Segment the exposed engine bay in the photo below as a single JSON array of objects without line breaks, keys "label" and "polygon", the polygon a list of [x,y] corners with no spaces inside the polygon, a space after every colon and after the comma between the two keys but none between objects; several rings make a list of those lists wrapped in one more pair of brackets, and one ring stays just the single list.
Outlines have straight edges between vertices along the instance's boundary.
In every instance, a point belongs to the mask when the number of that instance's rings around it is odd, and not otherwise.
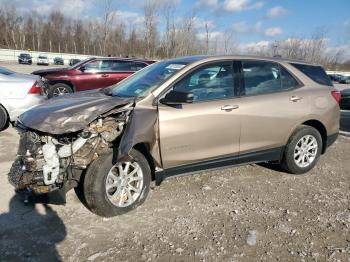
[{"label": "exposed engine bay", "polygon": [[36,130],[25,130],[18,127],[20,134],[20,141],[17,158],[13,164],[9,174],[9,181],[18,191],[23,190],[29,190],[36,194],[48,193],[57,189],[61,189],[68,184],[75,186],[79,180],[80,173],[88,167],[90,163],[101,155],[111,150],[122,134],[130,114],[131,110],[124,110],[124,111],[110,114],[106,116],[101,116],[92,122],[83,131],[58,135],[54,135],[35,131]]},{"label": "exposed engine bay", "polygon": [[[160,167],[160,155],[156,136],[158,116],[157,108],[153,106],[145,106],[141,103],[137,105],[134,97],[120,97],[107,95],[105,90],[92,90],[94,91],[75,93],[48,100],[22,114],[16,122],[15,126],[20,135],[20,141],[17,156],[8,175],[8,180],[24,198],[24,202],[29,202],[32,198],[35,202],[36,194],[47,200],[47,203],[65,204],[66,192],[73,188],[79,189],[83,184],[85,175],[90,171],[91,166],[103,157],[112,156],[112,165],[122,162],[133,161],[130,152],[136,146],[144,146],[157,167]],[[141,100],[149,104],[155,98],[150,96],[149,101]]]}]

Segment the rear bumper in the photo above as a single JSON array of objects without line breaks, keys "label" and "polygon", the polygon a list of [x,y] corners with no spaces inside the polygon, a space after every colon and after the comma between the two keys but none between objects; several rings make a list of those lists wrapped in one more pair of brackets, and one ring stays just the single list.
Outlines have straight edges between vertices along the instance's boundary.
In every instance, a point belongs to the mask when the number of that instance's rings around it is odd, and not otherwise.
[{"label": "rear bumper", "polygon": [[6,109],[9,115],[10,121],[12,122],[16,120],[18,116],[25,112],[26,111],[38,105],[47,99],[46,96],[42,96],[33,94],[27,94],[25,98],[13,99],[7,99],[5,105],[6,103]]}]

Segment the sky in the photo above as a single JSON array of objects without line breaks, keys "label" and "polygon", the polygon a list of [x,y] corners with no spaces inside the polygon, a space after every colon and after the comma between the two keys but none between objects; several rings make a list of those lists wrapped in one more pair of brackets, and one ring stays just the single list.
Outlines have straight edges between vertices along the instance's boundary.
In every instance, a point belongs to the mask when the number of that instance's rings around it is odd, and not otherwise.
[{"label": "sky", "polygon": [[[200,37],[205,31],[205,23],[210,27],[211,36],[223,34],[227,29],[234,33],[235,39],[243,46],[271,43],[292,37],[309,38],[316,32],[321,30],[326,33],[330,48],[350,47],[350,0],[232,0],[148,0],[161,3],[172,1],[176,4],[176,16],[179,20],[184,17],[195,16],[196,29]],[[101,0],[0,0],[0,4],[7,2],[14,4],[21,10],[35,10],[41,13],[48,13],[52,10],[60,10],[65,14],[73,18],[95,18],[101,16],[103,7]],[[143,7],[143,0],[111,0],[120,20],[135,24],[142,23]]]}]

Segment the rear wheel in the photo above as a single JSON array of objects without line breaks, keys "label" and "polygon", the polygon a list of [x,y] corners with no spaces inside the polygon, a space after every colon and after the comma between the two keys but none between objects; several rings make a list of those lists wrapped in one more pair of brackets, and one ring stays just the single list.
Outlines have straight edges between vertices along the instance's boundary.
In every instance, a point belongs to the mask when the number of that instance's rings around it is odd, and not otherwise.
[{"label": "rear wheel", "polygon": [[0,107],[0,131],[1,131],[7,128],[9,124],[9,120],[8,115],[5,109],[1,106]]},{"label": "rear wheel", "polygon": [[58,83],[53,85],[48,88],[48,97],[51,98],[57,96],[59,96],[64,95],[69,93],[73,93],[73,89],[69,85],[62,83]]},{"label": "rear wheel", "polygon": [[126,162],[120,162],[112,165],[113,154],[112,152],[108,154],[100,156],[97,160],[94,161],[88,169],[84,179],[84,196],[86,203],[86,205],[91,211],[100,216],[109,217],[123,214],[135,208],[143,203],[148,195],[151,179],[151,171],[145,156],[137,150],[133,150],[129,153],[133,160]]},{"label": "rear wheel", "polygon": [[315,128],[308,126],[301,125],[293,134],[290,139],[288,144],[287,144],[281,164],[282,168],[288,172],[294,174],[302,174],[307,172],[315,166],[319,159],[322,149],[322,139],[320,133]]}]

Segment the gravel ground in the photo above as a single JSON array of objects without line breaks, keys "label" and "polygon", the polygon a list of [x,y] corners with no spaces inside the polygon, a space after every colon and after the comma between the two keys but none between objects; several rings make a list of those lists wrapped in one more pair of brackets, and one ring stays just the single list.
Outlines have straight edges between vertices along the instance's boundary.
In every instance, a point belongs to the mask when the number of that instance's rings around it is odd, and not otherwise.
[{"label": "gravel ground", "polygon": [[64,206],[45,205],[25,206],[14,196],[12,187],[8,184],[6,176],[15,153],[18,136],[12,128],[0,134],[0,190],[2,194],[0,202],[0,261],[24,260],[29,261],[45,261],[59,259],[66,261],[145,261],[149,260],[168,261],[301,261],[350,261],[350,171],[350,138],[340,137],[337,141],[321,159],[315,169],[305,175],[295,176],[280,172],[273,166],[253,165],[200,173],[196,175],[168,179],[158,187],[153,187],[145,204],[128,214],[118,217],[106,219],[98,217],[89,212],[78,200],[72,190],[68,195],[68,203]]},{"label": "gravel ground", "polygon": [[320,160],[317,166],[306,175],[294,176],[280,172],[275,165],[252,165],[205,172],[190,176],[178,177],[166,180],[159,187],[153,186],[145,203],[137,209],[125,215],[107,219],[98,217],[88,211],[79,201],[73,191],[69,192],[66,206],[44,205],[40,204],[24,206],[15,196],[6,176],[15,155],[18,142],[18,136],[14,129],[10,128],[0,134],[0,261],[148,261],[152,260],[163,261],[350,261],[350,138],[341,136]]}]

